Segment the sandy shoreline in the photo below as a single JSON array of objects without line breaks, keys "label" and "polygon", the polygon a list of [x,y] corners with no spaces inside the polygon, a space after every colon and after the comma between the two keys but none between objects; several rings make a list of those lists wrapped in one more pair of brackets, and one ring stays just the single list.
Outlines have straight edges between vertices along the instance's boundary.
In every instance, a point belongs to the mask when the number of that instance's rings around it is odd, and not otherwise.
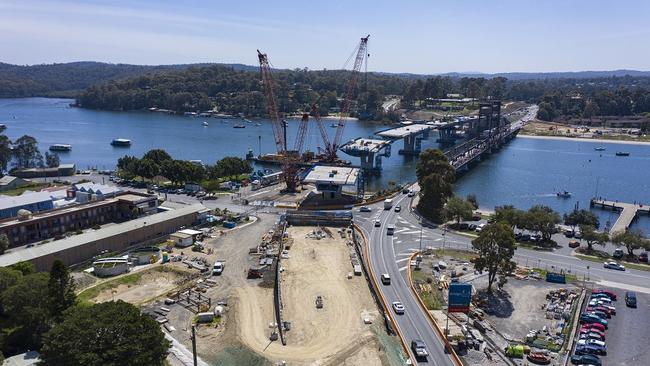
[{"label": "sandy shoreline", "polygon": [[575,141],[597,143],[611,143],[616,144],[639,145],[650,145],[650,141],[639,141],[621,140],[599,139],[576,137],[550,136],[540,136],[532,135],[518,134],[518,137],[523,138],[539,139],[556,140]]}]

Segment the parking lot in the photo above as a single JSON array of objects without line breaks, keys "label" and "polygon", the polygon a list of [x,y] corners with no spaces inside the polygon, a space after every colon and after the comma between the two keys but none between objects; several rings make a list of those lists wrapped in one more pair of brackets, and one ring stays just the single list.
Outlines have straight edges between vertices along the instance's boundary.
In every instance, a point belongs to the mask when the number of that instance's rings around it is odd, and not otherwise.
[{"label": "parking lot", "polygon": [[[625,305],[625,290],[621,289],[608,289],[617,294],[617,301],[611,303],[616,307],[616,315],[613,315],[608,321],[608,328],[606,331],[607,356],[599,356],[603,365],[618,365],[622,366],[645,365],[650,365],[650,354],[647,349],[650,338],[650,327],[648,327],[647,316],[650,306],[650,294],[640,292],[636,292],[637,296],[637,308],[630,308]],[[587,300],[583,306],[583,311],[586,306]]]}]

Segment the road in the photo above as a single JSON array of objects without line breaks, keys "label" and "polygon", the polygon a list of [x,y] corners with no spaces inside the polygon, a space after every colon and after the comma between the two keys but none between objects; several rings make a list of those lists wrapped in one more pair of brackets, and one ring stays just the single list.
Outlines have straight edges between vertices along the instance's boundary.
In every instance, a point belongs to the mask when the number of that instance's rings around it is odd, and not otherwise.
[{"label": "road", "polygon": [[382,103],[382,107],[386,113],[394,110],[398,108],[400,101],[400,99],[398,98],[394,98],[385,101]]},{"label": "road", "polygon": [[[405,308],[405,315],[395,315],[393,309],[389,309],[393,314],[399,328],[408,346],[412,340],[419,339],[424,342],[430,355],[427,359],[417,360],[409,349],[410,357],[419,364],[440,365],[454,365],[451,359],[444,351],[442,340],[438,336],[427,316],[421,309],[407,282],[408,280],[406,271],[409,267],[409,258],[417,248],[395,241],[396,236],[387,236],[386,231],[387,226],[397,225],[400,215],[393,210],[383,210],[383,203],[372,205],[372,213],[363,213],[355,219],[365,233],[369,241],[369,255],[371,264],[376,277],[375,279],[380,285],[380,290],[389,305],[396,301],[402,302]],[[407,212],[408,199],[407,195],[401,195],[395,199],[394,205],[402,205]],[[391,285],[381,285],[380,275],[387,272],[391,278]],[[382,223],[380,227],[374,227],[374,220],[378,220]]]}]

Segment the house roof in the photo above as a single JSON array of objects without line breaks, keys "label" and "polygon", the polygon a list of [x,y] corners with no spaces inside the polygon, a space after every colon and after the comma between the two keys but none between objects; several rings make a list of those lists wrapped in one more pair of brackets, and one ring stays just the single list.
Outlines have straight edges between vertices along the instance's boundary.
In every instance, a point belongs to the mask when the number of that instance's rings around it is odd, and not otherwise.
[{"label": "house roof", "polygon": [[116,193],[122,191],[122,189],[116,186],[112,186],[101,184],[89,182],[85,183],[75,184],[74,186],[78,191],[85,192],[92,194],[100,194],[104,195]]},{"label": "house roof", "polygon": [[0,196],[0,210],[14,207],[18,207],[31,204],[43,202],[50,201],[52,200],[50,192],[32,192],[28,193],[26,192],[21,195],[17,196]]},{"label": "house roof", "polygon": [[0,185],[7,185],[14,181],[15,180],[20,178],[8,175],[6,175],[1,178],[0,179]]}]

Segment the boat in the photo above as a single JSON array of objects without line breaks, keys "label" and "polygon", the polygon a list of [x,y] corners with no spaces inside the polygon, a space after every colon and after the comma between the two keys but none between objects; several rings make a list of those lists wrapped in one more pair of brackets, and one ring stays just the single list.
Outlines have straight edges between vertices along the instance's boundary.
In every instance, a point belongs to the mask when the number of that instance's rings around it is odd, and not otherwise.
[{"label": "boat", "polygon": [[628,152],[623,152],[619,151],[618,153],[617,151],[615,155],[618,156],[628,156],[631,154]]},{"label": "boat", "polygon": [[111,145],[115,147],[130,147],[131,145],[131,140],[122,138],[112,139]]},{"label": "boat", "polygon": [[242,124],[236,124],[238,125],[234,125],[233,128],[245,128],[246,126]]},{"label": "boat", "polygon": [[207,127],[208,125],[209,127],[209,123],[207,121],[203,121],[202,124],[202,125]]},{"label": "boat", "polygon": [[530,363],[545,365],[550,364],[551,360],[550,356],[542,352],[530,352],[527,356],[528,361],[532,362]]},{"label": "boat", "polygon": [[595,150],[598,151],[604,151],[607,149],[604,147],[596,147]]},{"label": "boat", "polygon": [[557,197],[562,198],[570,198],[572,194],[569,192],[565,190],[565,191],[556,193]]},{"label": "boat", "polygon": [[337,128],[338,126],[338,124],[333,123],[329,126],[332,128]]},{"label": "boat", "polygon": [[71,151],[71,145],[69,144],[54,144],[49,147],[50,152],[51,151],[55,151],[64,152]]},{"label": "boat", "polygon": [[259,123],[255,123],[255,126],[260,126],[263,124]]},{"label": "boat", "polygon": [[252,121],[248,119],[244,119],[245,122],[248,123],[252,123]]}]

